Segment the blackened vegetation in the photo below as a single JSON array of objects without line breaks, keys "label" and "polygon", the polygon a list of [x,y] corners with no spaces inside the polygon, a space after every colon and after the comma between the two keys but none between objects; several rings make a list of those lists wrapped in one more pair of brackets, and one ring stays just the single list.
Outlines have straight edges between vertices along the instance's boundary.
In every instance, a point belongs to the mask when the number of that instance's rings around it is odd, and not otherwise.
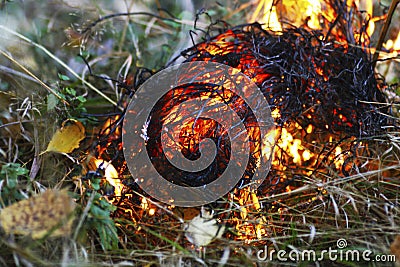
[{"label": "blackened vegetation", "polygon": [[[384,85],[376,76],[368,49],[368,40],[361,41],[366,26],[363,22],[357,31],[351,28],[351,16],[346,7],[338,6],[336,10],[337,19],[320,31],[312,31],[305,28],[292,27],[284,29],[282,33],[276,33],[265,30],[258,23],[229,27],[224,24],[225,29],[212,36],[212,26],[206,34],[203,41],[182,52],[182,56],[187,61],[206,61],[222,63],[239,69],[256,83],[269,103],[278,127],[285,127],[297,138],[302,140],[305,147],[318,156],[313,161],[296,164],[284,150],[279,159],[279,166],[273,166],[262,189],[263,192],[275,193],[289,186],[302,185],[305,176],[310,177],[310,169],[314,175],[317,172],[327,173],[328,169],[345,176],[350,175],[352,167],[352,159],[357,156],[358,141],[349,141],[343,151],[346,155],[342,169],[336,170],[333,163],[336,159],[333,155],[336,147],[341,145],[344,140],[356,140],[380,134],[387,122],[385,105],[379,104],[386,102],[381,91]],[[170,169],[162,152],[160,141],[163,108],[162,103],[178,103],[182,100],[197,97],[199,93],[191,88],[180,88],[184,96],[172,94],[176,99],[163,99],[156,108],[162,113],[155,112],[148,127],[149,139],[147,143],[147,150],[152,156],[153,163],[159,172],[167,175],[167,179],[180,185],[199,186],[214,180],[224,171],[229,160],[229,142],[224,135],[218,137],[217,132],[210,132],[206,135],[218,145],[223,144],[214,162],[205,170],[196,174]],[[249,179],[254,172],[254,167],[257,163],[257,150],[249,157],[250,163],[239,185]],[[187,159],[195,159],[199,157],[198,147],[182,151]],[[117,140],[99,137],[103,142],[100,147],[108,146]],[[114,149],[121,158],[121,143]],[[313,133],[307,133],[306,128],[313,125]],[[147,76],[135,83],[135,87],[145,80]],[[127,169],[123,164],[123,173],[127,174]],[[125,179],[126,184],[134,185],[134,177],[131,184]],[[249,107],[242,105],[243,111]],[[119,119],[116,127],[121,127]],[[287,167],[284,171],[280,166]],[[301,127],[294,127],[296,123]]]},{"label": "blackened vegetation", "polygon": [[[206,168],[197,172],[190,172],[181,170],[170,163],[162,150],[161,131],[166,122],[166,118],[171,113],[172,108],[194,97],[200,97],[206,93],[214,91],[213,88],[202,85],[191,84],[183,88],[175,88],[170,91],[160,99],[153,109],[147,133],[149,139],[146,148],[153,165],[163,177],[172,183],[178,184],[182,186],[201,186],[209,183],[217,179],[225,170],[229,162],[231,148],[230,141],[225,129],[216,121],[202,117],[196,118],[194,114],[192,122],[197,126],[208,124],[210,126],[196,138],[195,134],[189,128],[189,134],[180,133],[180,144],[186,144],[180,152],[189,160],[196,160],[200,157],[199,140],[205,138],[210,138],[216,144],[218,144],[218,152],[214,161]],[[180,116],[179,111],[175,116]]]},{"label": "blackened vegetation", "polygon": [[[187,122],[192,123],[194,126],[184,127],[180,133],[179,142],[182,147],[181,152],[188,160],[197,160],[201,155],[199,144],[202,139],[207,138],[211,139],[215,144],[218,149],[214,160],[209,166],[202,170],[197,172],[190,172],[182,170],[172,165],[166,157],[162,149],[161,132],[164,125],[168,125],[167,118],[175,107],[193,98],[209,98],[218,99],[218,103],[224,103],[238,115],[247,131],[253,130],[254,133],[250,140],[250,154],[248,164],[240,182],[247,181],[253,176],[259,154],[260,146],[253,145],[261,142],[260,132],[254,129],[257,125],[256,119],[253,113],[246,103],[236,93],[225,94],[226,88],[214,85],[198,84],[194,83],[183,87],[178,87],[171,90],[161,98],[153,108],[151,114],[151,119],[147,131],[148,139],[147,146],[147,152],[151,160],[153,165],[162,176],[170,182],[184,186],[202,186],[210,183],[220,177],[230,163],[231,151],[231,142],[227,133],[227,129],[218,122],[213,119],[201,117],[202,112],[188,113],[189,111],[181,110],[175,111],[174,116],[190,116],[191,120]],[[223,110],[217,117],[224,118]]]},{"label": "blackened vegetation", "polygon": [[[381,85],[376,78],[370,56],[360,44],[353,44],[343,39],[344,33],[335,35],[330,31],[325,35],[320,32],[311,31],[299,28],[286,29],[280,34],[265,31],[259,23],[230,28],[213,37],[208,36],[206,40],[181,53],[188,61],[206,61],[222,63],[239,69],[256,83],[269,103],[272,112],[277,111],[276,124],[289,130],[295,138],[302,139],[304,147],[318,155],[316,159],[300,163],[294,162],[284,150],[279,161],[279,166],[273,166],[268,178],[264,185],[270,193],[282,190],[289,185],[296,187],[296,181],[301,181],[308,171],[327,173],[327,168],[344,175],[350,174],[352,158],[356,156],[357,142],[344,146],[345,161],[341,168],[336,170],[334,162],[338,159],[334,153],[336,147],[349,138],[367,138],[383,132],[383,126],[387,125],[384,105],[385,99],[380,89]],[[190,185],[209,180],[203,176],[179,175],[179,180]],[[257,160],[256,153],[249,156],[251,167],[246,169],[246,179],[244,175],[239,185],[243,185],[254,172],[254,164]],[[210,177],[219,176],[221,169],[209,167],[206,172]],[[196,93],[188,88],[186,95],[196,97]],[[281,166],[285,166],[290,175],[283,174]],[[313,133],[307,133],[306,128],[313,125]],[[293,127],[296,122],[301,127]],[[243,105],[243,109],[249,108]],[[220,162],[223,158],[219,157]]]},{"label": "blackened vegetation", "polygon": [[332,36],[326,40],[322,33],[312,32],[299,28],[286,29],[281,35],[272,34],[262,29],[259,23],[246,26],[235,27],[202,43],[198,44],[182,53],[189,61],[209,61],[221,63],[237,68],[254,80],[268,100],[272,111],[278,108],[280,116],[277,123],[282,126],[286,123],[297,122],[305,128],[311,123],[317,130],[328,131],[334,134],[346,134],[357,137],[371,136],[380,132],[386,123],[386,116],[381,114],[386,112],[376,104],[384,102],[384,97],[379,88],[369,55],[359,46],[346,43],[340,43]]}]

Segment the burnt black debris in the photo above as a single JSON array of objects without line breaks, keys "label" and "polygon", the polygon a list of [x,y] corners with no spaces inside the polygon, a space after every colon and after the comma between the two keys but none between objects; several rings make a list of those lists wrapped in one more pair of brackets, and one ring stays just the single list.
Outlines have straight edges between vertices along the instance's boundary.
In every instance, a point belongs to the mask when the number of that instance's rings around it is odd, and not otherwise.
[{"label": "burnt black debris", "polygon": [[340,135],[344,133],[350,136],[362,137],[375,135],[382,131],[382,126],[386,125],[385,109],[377,103],[384,103],[385,101],[374,73],[371,57],[362,47],[341,41],[331,34],[327,39],[321,32],[311,31],[300,28],[292,28],[284,30],[281,34],[270,33],[262,28],[259,23],[249,25],[234,27],[201,43],[197,44],[182,53],[187,61],[208,61],[222,63],[239,69],[255,81],[268,101],[272,111],[278,109],[280,115],[276,122],[282,126],[288,123],[298,122],[301,126],[306,127],[311,124],[317,129]]},{"label": "burnt black debris", "polygon": [[[258,23],[248,24],[231,27],[225,24],[215,32],[211,27],[204,35],[203,41],[182,52],[180,58],[187,62],[202,61],[221,63],[238,69],[257,84],[269,104],[278,128],[285,128],[296,138],[302,140],[302,145],[317,157],[311,160],[297,163],[284,151],[280,154],[279,163],[272,166],[262,190],[270,192],[274,188],[281,190],[300,181],[312,171],[326,173],[332,170],[341,175],[349,175],[348,158],[356,157],[355,149],[357,142],[349,143],[341,150],[347,153],[341,170],[335,169],[335,148],[347,140],[365,139],[382,133],[387,123],[385,98],[381,90],[386,86],[377,77],[368,48],[369,41],[364,34],[366,22],[359,22],[358,31],[353,28],[347,7],[340,5],[335,7],[337,18],[332,22],[325,22],[325,27],[318,31],[311,30],[306,27],[288,27],[279,33],[266,30]],[[219,125],[210,126],[201,138],[211,138],[218,147],[218,153],[212,164],[204,170],[196,173],[190,173],[172,168],[163,152],[160,137],[165,114],[172,110],[172,106],[186,100],[197,97],[206,87],[190,85],[171,90],[153,109],[148,130],[149,135],[146,147],[154,166],[165,179],[183,186],[198,186],[205,185],[218,178],[229,163],[230,143],[224,135],[219,136],[218,131],[223,132]],[[255,134],[248,164],[239,185],[243,185],[251,179],[261,153],[260,138]],[[241,100],[233,97],[230,101],[245,124],[254,124],[254,115],[247,105],[238,106]],[[198,140],[194,140],[194,146],[181,150],[185,157],[195,161],[199,156]],[[144,74],[137,73],[134,86],[136,91],[138,86],[151,76],[151,71]],[[120,136],[112,141],[117,151],[121,152],[121,140]],[[220,90],[211,86],[209,96]],[[310,134],[307,129],[311,124],[313,130]],[[188,136],[181,136],[181,140],[187,141]],[[127,172],[127,167],[123,164],[123,172]],[[207,119],[200,119],[199,122],[205,123]],[[103,140],[109,142],[108,137]]]},{"label": "burnt black debris", "polygon": [[[328,166],[335,169],[332,154],[336,147],[349,138],[366,138],[382,133],[387,121],[384,96],[380,89],[383,85],[376,77],[370,55],[363,45],[352,43],[342,37],[346,35],[335,30],[335,36],[331,30],[326,34],[301,28],[289,28],[280,33],[265,31],[259,23],[249,24],[226,29],[213,37],[208,36],[205,40],[182,52],[186,62],[199,61],[222,63],[238,69],[254,81],[259,87],[269,104],[277,126],[286,128],[293,132],[293,136],[304,141],[303,146],[319,156],[311,163],[303,162],[300,171],[298,164],[286,156],[279,159],[279,166],[287,166],[287,170],[297,175],[305,175],[306,170],[321,171]],[[176,177],[169,180],[182,185],[199,186],[217,178],[224,169],[219,162],[229,162],[225,149],[223,154],[204,172],[198,175],[186,175],[181,172],[171,172],[168,167],[167,176]],[[251,178],[259,155],[260,146],[255,145],[249,157],[249,163],[239,185],[243,185]],[[270,189],[282,186],[282,167],[272,166],[265,185]],[[197,92],[188,87],[186,91],[182,88],[185,98],[196,97]],[[161,156],[153,158],[160,170],[167,165]],[[148,151],[162,147],[156,142],[148,142],[151,147]],[[306,128],[313,125],[313,133],[307,133]],[[161,131],[152,131],[155,140]],[[296,179],[283,179],[292,185]],[[351,146],[346,153],[354,156]],[[344,175],[349,174],[342,170],[335,170]],[[296,129],[293,124],[298,124],[302,130]],[[321,148],[316,150],[315,141]],[[185,155],[188,159],[196,155]],[[243,105],[244,110],[249,108]]]}]

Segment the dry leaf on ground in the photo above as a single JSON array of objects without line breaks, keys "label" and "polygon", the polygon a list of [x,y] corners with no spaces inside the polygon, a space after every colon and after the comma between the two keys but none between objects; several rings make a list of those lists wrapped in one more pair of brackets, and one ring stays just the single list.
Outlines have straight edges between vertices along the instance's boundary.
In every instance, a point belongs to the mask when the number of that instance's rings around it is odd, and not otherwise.
[{"label": "dry leaf on ground", "polygon": [[54,152],[63,153],[71,153],[75,149],[79,147],[79,143],[85,138],[85,129],[82,123],[76,120],[70,119],[64,121],[61,128],[57,130],[57,131],[53,136],[45,152],[50,152],[50,151]]},{"label": "dry leaf on ground", "polygon": [[29,198],[15,203],[1,210],[0,215],[0,224],[7,234],[13,234],[30,235],[34,239],[40,239],[50,233],[50,236],[66,236],[70,234],[73,220],[73,212],[75,208],[75,203],[65,190],[54,190],[48,190],[41,195]]}]

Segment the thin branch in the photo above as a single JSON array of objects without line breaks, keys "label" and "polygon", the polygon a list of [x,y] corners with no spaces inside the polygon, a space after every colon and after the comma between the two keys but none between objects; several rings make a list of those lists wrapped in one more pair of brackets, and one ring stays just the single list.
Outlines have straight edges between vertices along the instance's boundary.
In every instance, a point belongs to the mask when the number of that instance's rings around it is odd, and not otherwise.
[{"label": "thin branch", "polygon": [[392,18],[395,10],[397,6],[400,2],[400,0],[392,0],[388,13],[387,18],[384,25],[379,37],[375,52],[373,56],[373,66],[374,68],[378,59],[379,55],[381,49],[386,35],[388,30],[391,23]]}]

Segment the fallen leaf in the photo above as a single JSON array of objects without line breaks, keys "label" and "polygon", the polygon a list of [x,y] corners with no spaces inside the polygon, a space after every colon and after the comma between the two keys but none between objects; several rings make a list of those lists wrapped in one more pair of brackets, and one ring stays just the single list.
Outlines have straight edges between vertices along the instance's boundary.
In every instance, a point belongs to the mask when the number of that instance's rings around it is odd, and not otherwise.
[{"label": "fallen leaf", "polygon": [[225,225],[219,225],[216,219],[212,218],[211,214],[202,208],[201,214],[193,218],[190,222],[186,224],[184,228],[185,232],[185,235],[189,242],[193,244],[198,247],[206,246],[210,243],[215,239],[221,237],[225,229]]},{"label": "fallen leaf", "polygon": [[38,196],[33,197],[15,203],[1,210],[0,217],[0,224],[7,234],[12,234],[29,235],[34,239],[39,239],[49,234],[49,236],[66,236],[70,234],[73,220],[73,212],[75,208],[75,203],[65,190],[49,190]]},{"label": "fallen leaf", "polygon": [[69,120],[64,121],[61,128],[56,131],[47,147],[46,152],[48,152],[69,153],[75,149],[79,147],[79,143],[84,139],[85,135],[85,129],[81,122],[71,119],[67,119]]}]

